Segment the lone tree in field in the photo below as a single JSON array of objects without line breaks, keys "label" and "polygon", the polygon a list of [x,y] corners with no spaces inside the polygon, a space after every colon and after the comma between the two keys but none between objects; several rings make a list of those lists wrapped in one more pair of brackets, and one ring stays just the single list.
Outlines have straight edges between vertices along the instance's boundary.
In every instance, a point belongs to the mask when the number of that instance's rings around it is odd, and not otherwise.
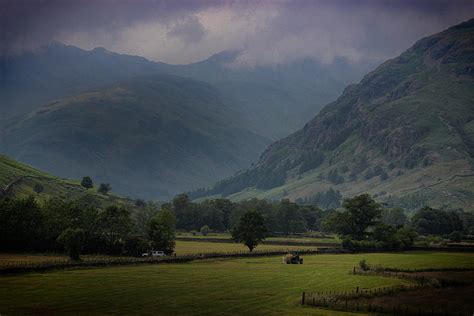
[{"label": "lone tree in field", "polygon": [[34,190],[38,195],[44,191],[44,189],[43,185],[39,184],[35,184],[34,189]]},{"label": "lone tree in field", "polygon": [[93,182],[92,179],[88,176],[86,176],[82,178],[81,185],[82,186],[87,189],[93,188],[94,184],[93,186]]},{"label": "lone tree in field", "polygon": [[232,238],[237,242],[241,242],[248,247],[250,252],[263,240],[265,239],[265,236],[268,231],[263,218],[261,214],[255,211],[251,210],[244,213],[236,227],[232,231]]},{"label": "lone tree in field", "polygon": [[99,187],[98,192],[105,195],[109,193],[111,191],[111,187],[109,183],[101,183]]},{"label": "lone tree in field", "polygon": [[72,260],[79,261],[80,259],[80,254],[82,250],[84,242],[84,230],[78,229],[69,228],[64,230],[61,234],[57,239],[58,242],[63,245]]},{"label": "lone tree in field", "polygon": [[173,212],[165,208],[160,211],[158,215],[150,221],[148,231],[148,236],[154,249],[162,251],[166,254],[169,255],[174,252],[176,233],[176,218]]}]

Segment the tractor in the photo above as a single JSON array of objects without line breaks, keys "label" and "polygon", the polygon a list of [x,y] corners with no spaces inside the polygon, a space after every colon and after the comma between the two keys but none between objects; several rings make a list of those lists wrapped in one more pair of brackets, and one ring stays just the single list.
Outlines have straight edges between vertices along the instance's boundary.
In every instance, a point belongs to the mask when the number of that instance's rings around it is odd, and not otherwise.
[{"label": "tractor", "polygon": [[291,253],[287,253],[283,258],[283,263],[290,264],[303,264],[303,258],[300,258],[299,254],[294,252],[289,252]]}]

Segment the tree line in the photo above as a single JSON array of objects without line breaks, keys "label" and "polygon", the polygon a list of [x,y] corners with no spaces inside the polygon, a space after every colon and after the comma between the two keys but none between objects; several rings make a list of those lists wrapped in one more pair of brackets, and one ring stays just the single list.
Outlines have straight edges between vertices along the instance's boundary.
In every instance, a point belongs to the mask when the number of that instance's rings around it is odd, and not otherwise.
[{"label": "tree line", "polygon": [[[343,200],[342,208],[322,209],[316,205],[302,205],[286,199],[277,202],[255,199],[235,202],[225,199],[217,199],[194,202],[185,194],[180,194],[169,202],[161,204],[136,200],[134,206],[114,205],[100,207],[84,201],[68,201],[52,198],[40,203],[34,197],[22,198],[7,198],[0,200],[0,249],[19,251],[60,251],[67,250],[70,254],[91,253],[138,255],[151,249],[162,250],[169,254],[173,253],[176,231],[200,231],[204,234],[211,232],[232,232],[233,238],[252,249],[269,234],[281,234],[285,235],[319,231],[338,234],[343,238],[345,247],[355,249],[403,249],[411,246],[417,235],[439,235],[455,241],[474,234],[474,214],[460,210],[442,210],[425,207],[411,214],[400,208],[385,208],[366,194]],[[244,231],[238,227],[252,227],[251,231]]]}]

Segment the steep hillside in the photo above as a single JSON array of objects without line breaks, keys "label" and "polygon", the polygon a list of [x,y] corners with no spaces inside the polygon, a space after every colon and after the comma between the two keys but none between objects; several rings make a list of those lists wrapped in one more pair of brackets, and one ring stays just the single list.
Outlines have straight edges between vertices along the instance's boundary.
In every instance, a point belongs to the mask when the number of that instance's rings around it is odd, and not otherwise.
[{"label": "steep hillside", "polygon": [[[16,196],[23,197],[33,195],[39,200],[43,200],[52,197],[58,197],[66,199],[89,201],[97,205],[105,206],[111,204],[120,204],[129,206],[132,205],[133,201],[110,194],[106,195],[98,194],[95,189],[86,189],[81,186],[79,180],[72,180],[60,178],[54,176],[13,160],[0,154],[0,197],[5,196]],[[34,191],[35,185],[41,185],[45,191],[38,194]]]},{"label": "steep hillside", "polygon": [[474,156],[474,19],[435,35],[423,39],[398,57],[386,62],[364,77],[360,84],[348,86],[336,101],[328,105],[299,131],[269,146],[254,167],[219,183],[209,190],[195,191],[194,197],[217,194],[229,196],[235,199],[242,199],[254,196],[274,198],[310,199],[317,194],[331,188],[338,189],[344,197],[367,191],[388,204],[415,208],[424,204],[439,205],[447,204],[467,208],[474,208],[474,169],[472,164]]},{"label": "steep hillside", "polygon": [[77,178],[88,175],[101,182],[110,182],[115,191],[125,195],[148,198],[167,198],[179,192],[211,183],[249,165],[269,142],[247,129],[245,121],[238,113],[224,103],[218,91],[206,83],[169,75],[149,75],[114,84],[108,87],[62,99],[9,123],[0,139],[0,149],[11,157],[62,177]]},{"label": "steep hillside", "polygon": [[228,67],[239,56],[239,52],[223,52],[215,55],[204,61],[187,65],[171,65],[147,60],[141,57],[118,54],[99,48],[89,51],[72,46],[67,46],[55,41],[41,50],[16,56],[0,56],[0,121],[0,126],[7,124],[2,120],[14,116],[28,113],[58,99],[74,95],[142,75],[155,74],[171,74],[207,82],[215,86],[234,109],[246,116],[251,128],[262,136],[275,139],[285,136],[301,127],[306,121],[308,116],[314,116],[323,105],[335,99],[347,84],[359,80],[371,65],[349,63],[341,59],[327,65],[310,60],[302,60],[280,66]]}]

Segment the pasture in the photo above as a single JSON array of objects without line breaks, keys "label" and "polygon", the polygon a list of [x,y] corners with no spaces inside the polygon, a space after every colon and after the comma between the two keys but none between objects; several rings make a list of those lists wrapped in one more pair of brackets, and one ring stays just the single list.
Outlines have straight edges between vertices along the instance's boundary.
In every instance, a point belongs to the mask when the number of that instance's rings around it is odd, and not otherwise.
[{"label": "pasture", "polygon": [[[195,241],[183,241],[177,240],[175,251],[177,255],[186,255],[212,253],[227,253],[248,252],[248,248],[239,243],[224,243]],[[0,266],[9,264],[33,262],[37,263],[54,261],[57,262],[65,262],[69,261],[69,256],[62,254],[56,254],[52,253],[41,254],[9,253],[0,253]],[[315,247],[307,246],[268,245],[260,245],[254,250],[259,251],[279,251],[306,250],[315,249]],[[82,258],[88,260],[115,258],[117,257],[102,255],[83,255]]]},{"label": "pasture", "polygon": [[326,255],[309,255],[304,257],[305,263],[301,265],[282,265],[280,256],[238,259],[205,260],[181,264],[149,265],[73,270],[0,277],[0,314],[49,313],[100,314],[104,313],[182,315],[197,314],[201,315],[220,314],[259,314],[328,315],[337,313],[310,307],[302,307],[300,303],[301,293],[305,291],[336,291],[351,290],[358,286],[366,289],[404,284],[410,281],[386,277],[352,275],[348,273],[362,258],[373,264],[380,264],[387,267],[410,268],[421,268],[474,267],[474,254],[466,253],[415,252],[401,253]]}]

